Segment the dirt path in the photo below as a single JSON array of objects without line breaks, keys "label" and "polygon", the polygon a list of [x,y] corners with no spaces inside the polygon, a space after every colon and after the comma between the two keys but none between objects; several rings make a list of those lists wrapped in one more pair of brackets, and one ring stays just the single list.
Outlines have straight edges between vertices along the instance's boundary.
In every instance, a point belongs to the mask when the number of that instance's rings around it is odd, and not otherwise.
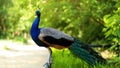
[{"label": "dirt path", "polygon": [[[43,66],[46,61],[48,57],[48,53],[49,54],[47,49],[39,47],[35,44],[31,44],[28,46],[23,46],[23,44],[11,42],[12,41],[0,41],[0,68],[43,68]],[[4,50],[4,49],[8,49],[9,50]]]}]

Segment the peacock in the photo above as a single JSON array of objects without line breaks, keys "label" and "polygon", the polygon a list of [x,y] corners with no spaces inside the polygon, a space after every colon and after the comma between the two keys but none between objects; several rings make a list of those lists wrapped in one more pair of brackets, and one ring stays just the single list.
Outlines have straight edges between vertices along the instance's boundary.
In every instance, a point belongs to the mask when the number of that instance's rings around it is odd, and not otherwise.
[{"label": "peacock", "polygon": [[45,47],[48,48],[53,47],[57,49],[61,49],[68,48],[71,52],[71,53],[75,55],[79,58],[85,61],[89,64],[93,66],[97,63],[106,63],[106,61],[99,53],[94,50],[88,45],[84,43],[83,43],[79,40],[76,38],[64,33],[65,32],[62,32],[53,28],[40,28],[38,27],[39,25],[41,14],[40,10],[37,10],[36,13],[37,16],[32,25],[30,32],[30,34],[33,40],[37,45],[41,47]]}]

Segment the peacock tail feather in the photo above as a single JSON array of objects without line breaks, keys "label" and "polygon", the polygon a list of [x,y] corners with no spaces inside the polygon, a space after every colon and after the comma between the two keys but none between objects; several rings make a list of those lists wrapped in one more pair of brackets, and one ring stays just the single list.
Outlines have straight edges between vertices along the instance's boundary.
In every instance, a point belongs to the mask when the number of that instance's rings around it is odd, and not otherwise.
[{"label": "peacock tail feather", "polygon": [[90,47],[89,46],[84,44],[78,40],[76,39],[75,39],[73,44],[70,46],[69,50],[75,55],[81,59],[87,62],[87,63],[91,65],[95,65],[97,63],[104,63],[107,61],[105,59],[100,56],[100,54],[95,51]]}]

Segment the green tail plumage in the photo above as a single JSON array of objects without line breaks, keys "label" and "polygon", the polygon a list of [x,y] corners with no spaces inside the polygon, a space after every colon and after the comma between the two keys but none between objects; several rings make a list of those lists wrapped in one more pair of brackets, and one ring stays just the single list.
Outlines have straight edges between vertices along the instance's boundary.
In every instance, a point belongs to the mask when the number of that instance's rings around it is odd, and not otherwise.
[{"label": "green tail plumage", "polygon": [[81,59],[85,61],[89,64],[91,65],[95,65],[97,63],[104,63],[107,61],[99,55],[100,54],[95,51],[90,47],[88,46],[90,45],[86,45],[80,42],[79,40],[75,39],[74,42],[69,49],[73,54],[77,56]]}]

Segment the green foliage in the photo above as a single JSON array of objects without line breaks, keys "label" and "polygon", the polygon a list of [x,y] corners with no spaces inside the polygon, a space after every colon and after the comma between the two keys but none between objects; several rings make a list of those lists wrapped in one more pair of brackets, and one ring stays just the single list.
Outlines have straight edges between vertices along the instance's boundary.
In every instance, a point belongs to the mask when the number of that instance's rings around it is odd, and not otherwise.
[{"label": "green foliage", "polygon": [[103,34],[102,30],[104,26],[104,22],[103,19],[104,15],[109,14],[107,13],[112,13],[114,8],[113,5],[114,7],[114,0],[110,1],[106,0],[107,1],[101,0],[93,0],[91,1],[90,1],[88,6],[84,5],[86,6],[84,8],[88,7],[87,10],[84,11],[86,15],[82,15],[84,16],[83,21],[81,25],[82,29],[81,27],[82,30],[81,30],[83,34],[82,39],[86,42],[90,43],[94,41],[98,41],[102,40],[106,41],[104,39],[104,32]]},{"label": "green foliage", "polygon": [[[102,31],[103,27],[104,27],[104,23],[103,19],[102,19],[105,14],[112,13],[114,3],[113,1],[104,1],[100,0],[102,1],[93,0],[89,1],[91,0],[84,1],[86,0],[79,0],[81,1],[76,0],[74,1],[70,0],[64,1],[65,0],[59,1],[49,1],[51,0],[47,1],[47,5],[45,5],[42,12],[44,14],[42,14],[44,18],[43,18],[42,22],[46,23],[46,26],[53,27],[65,32],[66,33],[78,38],[79,38],[83,41],[87,43],[90,43],[94,41],[104,39],[104,35]],[[48,11],[47,13],[45,12]]]},{"label": "green foliage", "polygon": [[[53,49],[53,61],[52,68],[62,68],[60,67],[65,68],[119,68],[120,66],[120,62],[119,64],[120,58],[115,58],[113,62],[113,59],[111,62],[109,59],[109,63],[104,65],[96,64],[98,65],[93,66],[93,67],[87,64],[85,63],[87,62],[85,62],[73,55],[72,54],[69,50],[65,49],[65,50],[58,51],[60,50]],[[116,63],[114,63],[115,60]]]},{"label": "green foliage", "polygon": [[109,43],[113,42],[119,44],[120,38],[119,18],[120,12],[120,1],[118,0],[73,0],[49,0],[8,0],[1,0],[0,3],[0,38],[15,39],[26,42],[27,40],[30,36],[29,34],[30,28],[35,17],[35,12],[40,6],[41,14],[41,22],[40,27],[50,27],[55,28],[64,32],[74,37],[81,39],[81,41],[85,42],[86,43],[91,43],[96,42],[101,44],[102,43]]},{"label": "green foliage", "polygon": [[89,67],[93,68],[90,66],[85,62],[78,58],[73,55],[72,56],[72,52],[71,54],[70,51],[66,49],[66,50],[59,51],[57,50],[53,50],[53,61],[52,68],[57,68],[55,67],[60,68],[61,68],[61,66],[64,68],[91,68]]},{"label": "green foliage", "polygon": [[6,36],[7,35],[6,32],[8,28],[9,24],[7,23],[8,13],[8,11],[7,13],[8,9],[12,6],[12,1],[11,0],[7,1],[9,0],[0,0],[0,38]]},{"label": "green foliage", "polygon": [[119,49],[119,48],[115,46],[120,45],[120,4],[119,6],[120,2],[117,2],[114,7],[117,9],[113,11],[115,13],[111,14],[105,15],[103,19],[105,23],[104,25],[105,27],[103,30],[104,33],[105,31],[105,36],[106,40],[107,40],[114,43],[114,46],[111,47],[111,49]]}]

